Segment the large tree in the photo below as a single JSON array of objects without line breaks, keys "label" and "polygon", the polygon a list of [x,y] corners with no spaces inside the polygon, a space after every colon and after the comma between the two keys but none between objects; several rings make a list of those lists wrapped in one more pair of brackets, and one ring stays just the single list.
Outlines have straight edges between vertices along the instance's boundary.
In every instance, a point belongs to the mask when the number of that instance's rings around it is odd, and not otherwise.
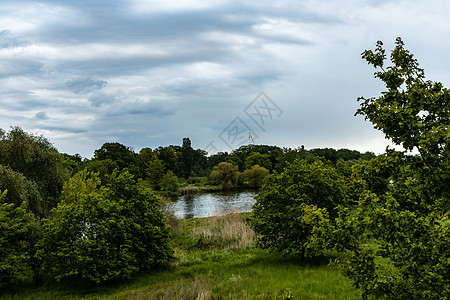
[{"label": "large tree", "polygon": [[37,185],[41,196],[44,200],[46,210],[54,206],[64,183],[69,178],[69,170],[66,168],[63,157],[47,139],[41,136],[33,135],[25,132],[19,127],[14,127],[8,132],[0,131],[0,165],[8,166],[14,171],[20,173],[29,180],[34,181]]},{"label": "large tree", "polygon": [[[386,66],[387,57],[382,42],[378,42],[375,51],[367,50],[362,53],[363,58],[377,69],[375,76],[383,81],[387,89],[379,97],[367,98],[360,98],[361,106],[357,112],[371,122],[396,144],[404,147],[405,151],[400,152],[392,150],[359,168],[357,173],[365,186],[359,197],[359,205],[356,211],[343,211],[336,233],[337,237],[346,231],[351,233],[344,236],[344,246],[353,255],[341,262],[345,274],[352,279],[356,286],[362,288],[364,297],[371,295],[391,299],[448,299],[450,295],[450,223],[448,218],[450,185],[449,149],[448,144],[450,137],[450,91],[443,87],[441,83],[425,80],[424,71],[419,66],[417,61],[409,51],[405,49],[403,41],[398,37],[395,48],[390,55],[390,65]],[[418,151],[418,155],[410,154],[410,150]],[[352,237],[352,233],[364,233]],[[377,247],[369,247],[367,241]]]}]

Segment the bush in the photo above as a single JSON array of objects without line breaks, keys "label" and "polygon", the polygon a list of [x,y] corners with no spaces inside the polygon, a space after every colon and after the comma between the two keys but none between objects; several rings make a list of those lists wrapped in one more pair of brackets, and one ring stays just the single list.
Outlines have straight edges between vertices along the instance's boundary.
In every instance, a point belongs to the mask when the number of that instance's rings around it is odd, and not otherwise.
[{"label": "bush", "polygon": [[151,269],[154,264],[169,259],[173,253],[169,243],[169,230],[165,223],[165,219],[159,208],[159,201],[154,195],[134,183],[133,176],[125,170],[119,174],[113,173],[107,186],[102,186],[98,175],[83,171],[74,176],[63,188],[61,202],[54,211],[55,217],[52,221],[48,221],[45,227],[44,236],[39,246],[38,257],[42,259],[44,270],[59,280],[65,278],[83,278],[96,283],[126,278],[141,270]]},{"label": "bush", "polygon": [[215,184],[219,184],[223,190],[229,189],[233,187],[234,187],[237,182],[239,175],[238,167],[233,165],[233,164],[226,162],[221,162],[216,166],[214,167],[212,172],[211,173],[211,178],[214,182]]},{"label": "bush", "polygon": [[178,181],[176,176],[170,169],[162,178],[160,183],[162,190],[167,191],[173,192],[177,191],[178,187]]},{"label": "bush", "polygon": [[317,159],[308,162],[297,160],[286,168],[283,173],[268,175],[256,199],[253,209],[251,220],[252,227],[259,236],[258,244],[263,248],[285,253],[298,253],[305,256],[310,255],[318,255],[327,245],[325,234],[330,230],[333,221],[337,213],[335,207],[346,202],[344,180],[333,167]]},{"label": "bush", "polygon": [[265,168],[258,165],[254,165],[251,169],[248,169],[244,171],[243,175],[246,179],[248,183],[248,186],[252,188],[259,188],[261,187],[263,183],[263,179],[269,174],[269,170]]}]

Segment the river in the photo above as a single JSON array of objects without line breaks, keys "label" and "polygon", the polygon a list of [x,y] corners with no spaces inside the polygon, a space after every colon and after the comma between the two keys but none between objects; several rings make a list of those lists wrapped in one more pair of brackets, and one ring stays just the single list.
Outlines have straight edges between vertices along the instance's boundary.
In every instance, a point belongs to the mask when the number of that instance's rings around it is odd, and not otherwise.
[{"label": "river", "polygon": [[179,196],[170,206],[170,208],[177,217],[182,218],[192,218],[205,217],[225,214],[231,211],[244,212],[248,212],[252,210],[252,206],[255,202],[254,197],[257,193],[254,191],[246,191],[242,192],[221,192],[201,194],[197,194],[186,196]]}]

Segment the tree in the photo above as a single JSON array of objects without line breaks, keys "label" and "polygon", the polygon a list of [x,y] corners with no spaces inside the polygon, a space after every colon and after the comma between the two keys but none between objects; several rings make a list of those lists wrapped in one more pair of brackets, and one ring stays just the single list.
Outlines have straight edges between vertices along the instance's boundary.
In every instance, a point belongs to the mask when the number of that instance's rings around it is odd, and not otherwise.
[{"label": "tree", "polygon": [[162,161],[155,156],[157,155],[154,155],[153,160],[147,162],[146,175],[155,190],[159,190],[161,187],[161,181],[165,173],[164,167]]},{"label": "tree", "polygon": [[136,154],[131,148],[117,142],[107,142],[102,145],[102,147],[94,151],[94,160],[104,160],[109,159],[117,163],[120,171],[126,168],[135,176],[139,178],[143,176],[140,171],[139,163]]},{"label": "tree", "polygon": [[220,163],[214,167],[212,172],[211,173],[211,177],[213,181],[217,184],[220,184],[222,189],[225,190],[232,188],[236,183],[239,176],[239,174],[238,167],[231,164],[231,163],[226,162],[222,162]]},{"label": "tree", "polygon": [[[392,299],[445,299],[450,297],[450,260],[450,244],[448,212],[450,208],[449,186],[450,176],[448,143],[450,138],[450,90],[443,88],[441,83],[425,80],[424,72],[408,50],[404,49],[404,42],[398,37],[395,48],[390,55],[391,66],[385,66],[386,55],[382,42],[378,42],[375,51],[367,50],[362,53],[362,58],[379,70],[374,75],[383,81],[387,89],[377,98],[360,98],[361,104],[356,114],[361,115],[371,122],[396,144],[402,146],[406,151],[400,152],[391,150],[367,164],[360,169],[361,178],[366,185],[365,190],[361,192],[358,206],[355,212],[341,214],[339,224],[353,224],[347,228],[347,232],[365,232],[364,236],[341,234],[352,243],[343,242],[343,248],[350,251],[351,257],[340,262],[345,275],[349,277],[357,287],[362,288],[364,297],[370,295]],[[377,246],[377,250],[366,246],[368,240]],[[418,151],[419,155],[413,155],[407,152],[414,149]],[[337,232],[344,233],[343,226],[337,226]]]},{"label": "tree", "polygon": [[267,154],[262,154],[258,152],[251,152],[245,159],[245,168],[250,170],[253,166],[258,165],[265,168],[269,170],[272,169],[272,164],[270,160],[270,156]]},{"label": "tree", "polygon": [[336,206],[346,204],[346,193],[344,179],[335,169],[332,165],[325,163],[319,159],[306,160],[297,160],[288,166],[282,173],[268,175],[256,198],[251,218],[251,226],[259,236],[258,243],[260,247],[283,253],[297,253],[303,256],[318,255],[328,246],[326,238],[337,215]]},{"label": "tree", "polygon": [[182,152],[183,168],[184,178],[187,179],[190,177],[192,169],[193,161],[193,150],[191,146],[191,142],[189,138],[183,138]]},{"label": "tree", "polygon": [[6,200],[7,191],[0,193],[0,229],[1,233],[0,238],[0,289],[10,286],[19,280],[20,277],[26,277],[31,271],[36,270],[34,263],[34,246],[36,241],[39,237],[39,223],[32,213],[26,213],[25,204],[18,206],[12,203],[5,202]]},{"label": "tree", "polygon": [[39,217],[45,217],[45,203],[39,191],[38,185],[33,181],[28,179],[20,173],[14,171],[9,167],[0,165],[0,190],[9,190],[5,197],[6,203],[13,203],[17,207],[23,205],[28,211],[33,213]]},{"label": "tree", "polygon": [[10,132],[6,133],[0,129],[0,165],[8,166],[14,171],[20,173],[29,180],[34,181],[37,185],[41,196],[44,202],[45,212],[54,206],[64,183],[69,177],[69,170],[65,167],[64,158],[53,146],[48,140],[41,136],[36,136],[25,132],[19,127],[13,127]]},{"label": "tree", "polygon": [[244,171],[243,175],[247,181],[248,182],[248,186],[252,188],[259,188],[261,187],[263,183],[263,179],[269,174],[269,170],[265,168],[258,165],[254,165],[251,169],[248,169]]},{"label": "tree", "polygon": [[37,256],[43,261],[43,270],[57,279],[72,278],[83,278],[96,283],[126,278],[139,271],[151,269],[156,263],[169,259],[172,255],[172,251],[169,241],[170,234],[164,217],[159,208],[159,200],[141,186],[135,184],[133,177],[127,170],[118,173],[114,173],[108,186],[102,186],[99,177],[95,174],[84,170],[76,175],[64,186],[60,203],[54,212],[55,218],[46,224],[43,238],[39,245]]},{"label": "tree", "polygon": [[162,189],[165,191],[175,192],[178,188],[178,181],[176,176],[170,169],[162,178],[160,184]]}]

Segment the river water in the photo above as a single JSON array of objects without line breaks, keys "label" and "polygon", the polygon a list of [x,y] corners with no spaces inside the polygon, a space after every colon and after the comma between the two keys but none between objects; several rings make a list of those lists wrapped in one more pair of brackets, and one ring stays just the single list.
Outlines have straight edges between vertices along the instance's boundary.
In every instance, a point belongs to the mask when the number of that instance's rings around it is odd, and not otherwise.
[{"label": "river water", "polygon": [[205,217],[225,214],[231,211],[244,212],[248,212],[252,210],[252,206],[255,202],[254,197],[257,193],[254,191],[247,191],[243,192],[227,192],[199,194],[178,197],[169,207],[178,218],[192,218]]}]

